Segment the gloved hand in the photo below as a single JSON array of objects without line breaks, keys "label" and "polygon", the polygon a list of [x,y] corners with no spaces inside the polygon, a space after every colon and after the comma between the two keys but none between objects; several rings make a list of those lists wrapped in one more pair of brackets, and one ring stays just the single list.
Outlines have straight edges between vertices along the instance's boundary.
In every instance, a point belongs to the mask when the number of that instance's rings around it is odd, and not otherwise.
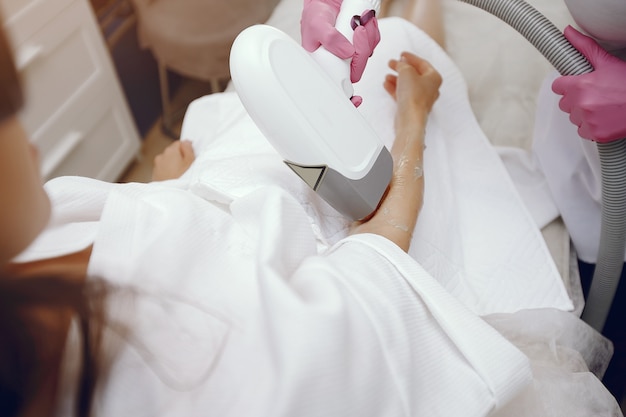
[{"label": "gloved hand", "polygon": [[376,46],[380,41],[380,32],[374,10],[365,10],[357,23],[353,20],[352,28],[354,29],[353,40],[355,51],[351,64],[351,82],[355,83],[359,81],[365,69],[368,60],[372,55]]},{"label": "gloved hand", "polygon": [[354,53],[354,46],[334,27],[343,0],[304,0],[304,5],[301,20],[301,31],[302,45],[307,51],[312,52],[321,46],[342,59],[347,59],[352,57]]},{"label": "gloved hand", "polygon": [[[357,21],[353,18],[352,25],[354,30],[353,39],[355,50],[351,63],[351,82],[355,83],[359,81],[365,69],[368,60],[372,55],[375,48],[378,44],[380,40],[380,34],[374,10],[366,10]],[[355,95],[349,100],[358,108],[362,102],[362,97]]]},{"label": "gloved hand", "polygon": [[578,132],[581,137],[603,143],[621,139],[626,137],[626,63],[608,53],[593,39],[580,33],[569,25],[564,32],[565,36],[590,62],[594,68],[593,72],[575,76],[563,76],[556,79],[552,85],[552,91],[563,96],[559,103],[559,108],[570,115],[570,121],[578,127]]},{"label": "gloved hand", "polygon": [[301,31],[302,45],[307,51],[312,52],[322,46],[330,52],[342,59],[352,58],[350,78],[353,83],[360,80],[368,59],[372,54],[374,49],[380,40],[380,33],[374,11],[366,10],[360,18],[353,21],[354,34],[353,39],[354,45],[335,28],[336,20],[343,0],[304,0],[304,6],[301,19]]}]

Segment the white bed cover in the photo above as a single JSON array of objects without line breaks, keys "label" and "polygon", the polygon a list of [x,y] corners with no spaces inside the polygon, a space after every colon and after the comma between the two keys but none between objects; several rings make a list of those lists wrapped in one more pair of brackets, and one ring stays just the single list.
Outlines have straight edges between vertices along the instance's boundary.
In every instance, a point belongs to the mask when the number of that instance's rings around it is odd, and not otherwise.
[{"label": "white bed cover", "polygon": [[[496,152],[482,132],[471,110],[463,77],[449,57],[431,40],[414,27],[392,18],[380,21],[383,36],[377,52],[369,62],[361,83],[355,86],[356,93],[364,96],[364,102],[359,109],[388,147],[394,139],[393,124],[396,103],[383,89],[382,82],[389,58],[398,56],[404,47],[419,51],[430,60],[442,74],[445,81],[441,89],[441,95],[432,112],[427,129],[425,163],[426,182],[425,201],[413,238],[410,254],[449,291],[477,314],[510,313],[525,309],[546,308],[572,310],[573,306],[540,232],[529,212],[525,207]],[[280,160],[248,116],[234,93],[226,93],[219,96],[205,97],[191,104],[185,117],[181,138],[193,140],[199,156],[189,173],[197,183],[236,196],[250,192],[264,182],[259,173],[276,172],[266,182],[278,181],[285,187],[295,189],[293,174],[282,174]],[[320,229],[321,245],[330,245],[346,234],[347,223],[315,195],[302,195],[303,204],[311,205],[310,213],[312,224]],[[253,148],[269,157],[253,170],[247,157]],[[292,5],[300,6],[300,1],[279,3],[275,17]],[[238,158],[246,158],[247,169],[242,171]],[[292,15],[280,22],[297,21]]]}]

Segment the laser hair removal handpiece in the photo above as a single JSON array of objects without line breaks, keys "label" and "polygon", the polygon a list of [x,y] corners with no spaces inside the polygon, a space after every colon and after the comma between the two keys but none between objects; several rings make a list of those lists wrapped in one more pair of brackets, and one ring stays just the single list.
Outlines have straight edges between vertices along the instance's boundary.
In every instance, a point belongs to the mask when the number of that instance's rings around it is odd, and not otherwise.
[{"label": "laser hair removal handpiece", "polygon": [[[321,49],[311,53],[282,31],[267,25],[254,25],[241,32],[232,45],[230,57],[231,79],[244,106],[254,122],[292,170],[327,202],[344,216],[352,220],[364,219],[376,209],[391,179],[393,162],[390,154],[369,124],[349,99],[352,95],[349,60],[343,60]],[[350,23],[354,15],[361,15],[365,9],[376,9],[379,0],[344,0],[336,24],[346,36],[352,30]]]}]

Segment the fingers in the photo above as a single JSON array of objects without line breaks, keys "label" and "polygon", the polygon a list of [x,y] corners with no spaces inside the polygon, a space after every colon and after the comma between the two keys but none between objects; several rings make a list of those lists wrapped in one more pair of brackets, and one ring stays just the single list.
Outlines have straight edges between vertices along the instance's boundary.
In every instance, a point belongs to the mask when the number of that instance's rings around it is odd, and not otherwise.
[{"label": "fingers", "polygon": [[334,27],[339,10],[341,0],[327,1],[310,1],[306,3],[302,13],[301,24],[301,43],[305,50],[312,52],[322,46],[333,54],[343,59],[349,59],[354,53],[354,48],[349,40],[344,36]]},{"label": "fingers", "polygon": [[359,107],[362,104],[363,100],[361,96],[355,95],[351,97],[350,100],[355,107]]},{"label": "fingers", "polygon": [[347,59],[353,56],[355,49],[348,39],[335,28],[331,26],[323,34],[320,39],[320,44],[330,52],[342,59]]},{"label": "fingers", "polygon": [[430,63],[429,61],[411,53],[403,52],[401,55],[401,61],[405,62],[415,69],[420,75],[424,76],[428,76],[436,73],[438,76],[438,73]]},{"label": "fingers", "polygon": [[373,51],[380,41],[381,37],[380,32],[374,10],[365,10],[361,16],[361,24],[366,30],[370,47],[373,53]]},{"label": "fingers", "polygon": [[355,83],[359,81],[365,69],[368,59],[371,55],[372,49],[370,48],[368,36],[366,30],[363,26],[358,26],[354,31],[354,35],[353,39],[355,51],[351,63],[351,82]]},{"label": "fingers", "polygon": [[556,79],[552,85],[552,90],[557,94],[563,95],[559,101],[558,107],[564,112],[569,114],[569,119],[571,123],[578,127],[578,133],[580,137],[590,140],[594,140],[589,128],[585,122],[585,118],[583,115],[583,110],[581,107],[576,105],[576,92],[570,88],[577,82],[576,76],[564,76]]},{"label": "fingers", "polygon": [[579,32],[571,26],[567,26],[564,31],[565,36],[571,44],[585,56],[590,62],[592,66],[596,67],[600,59],[606,57],[607,53],[594,39]]},{"label": "fingers", "polygon": [[385,77],[385,80],[383,85],[386,91],[395,99],[396,99],[397,78],[395,75],[389,74]]},{"label": "fingers", "polygon": [[395,123],[396,129],[403,129],[427,118],[434,104],[439,96],[439,88],[442,82],[441,76],[428,61],[409,53],[402,53],[399,60],[390,60],[388,66],[397,73],[388,74],[384,81],[384,88],[395,100],[398,107],[396,112]]},{"label": "fingers", "polygon": [[[385,87],[389,93],[392,87],[399,85],[397,84],[403,82],[397,78],[406,80],[418,75],[417,82],[421,83],[423,88],[437,92],[443,80],[438,71],[426,60],[413,54],[407,52],[403,52],[399,60],[390,60],[388,64],[390,68],[396,72],[398,76],[387,76],[385,80]],[[406,76],[402,74],[406,72]]]},{"label": "fingers", "polygon": [[376,47],[380,41],[380,33],[376,18],[372,15],[371,17],[367,10],[363,15],[364,19],[362,25],[355,27],[353,35],[354,53],[351,64],[351,82],[355,83],[359,81],[365,69],[368,60],[372,55]]},{"label": "fingers", "polygon": [[572,108],[572,105],[568,95],[564,95],[567,88],[567,87],[562,84],[564,83],[559,83],[556,87],[553,82],[553,86],[552,88],[555,93],[563,95],[563,96],[559,101],[559,108],[563,111],[569,114]]},{"label": "fingers", "polygon": [[435,73],[439,74],[430,63],[430,62],[418,56],[408,52],[402,52],[400,60],[393,59],[389,61],[388,66],[393,70],[397,72],[400,64],[404,63],[415,69],[419,75],[427,75]]},{"label": "fingers", "polygon": [[185,162],[192,162],[195,158],[195,154],[191,142],[187,140],[177,140],[168,145],[163,151],[163,152],[155,157],[155,163],[159,163],[165,159],[180,159]]},{"label": "fingers", "polygon": [[585,124],[582,124],[577,130],[578,135],[582,138],[589,140],[595,141],[595,136],[591,131],[589,127]]},{"label": "fingers", "polygon": [[317,35],[309,35],[307,31],[303,30],[302,35],[302,47],[309,52],[313,52],[322,46],[330,52],[342,59],[347,59],[352,57],[354,53],[354,48],[348,39],[330,24],[320,25],[314,29],[317,33]]},{"label": "fingers", "polygon": [[179,150],[182,156],[184,161],[189,161],[189,160],[193,161],[195,159],[195,155],[192,144],[190,141],[186,140],[181,140],[183,141],[178,141],[179,143]]},{"label": "fingers", "polygon": [[592,133],[589,125],[585,122],[585,118],[583,114],[583,109],[573,105],[572,100],[566,95],[559,100],[559,108],[563,111],[569,114],[569,118],[570,122],[578,128],[577,130],[579,137],[590,140],[595,140],[593,133]]},{"label": "fingers", "polygon": [[575,76],[561,76],[554,80],[551,87],[553,92],[560,95],[564,95],[565,93],[570,87],[573,82],[575,82]]},{"label": "fingers", "polygon": [[160,154],[154,158],[154,164],[152,176],[152,181],[160,181],[178,178],[190,167],[195,159],[195,156],[191,142],[183,140],[173,142]]},{"label": "fingers", "polygon": [[343,0],[321,0],[322,3],[325,3],[329,5],[334,8],[338,12],[343,2]]},{"label": "fingers", "polygon": [[167,154],[170,156],[176,156],[181,155],[182,157],[182,154],[180,150],[181,142],[177,140],[167,146],[163,152],[164,155]]}]

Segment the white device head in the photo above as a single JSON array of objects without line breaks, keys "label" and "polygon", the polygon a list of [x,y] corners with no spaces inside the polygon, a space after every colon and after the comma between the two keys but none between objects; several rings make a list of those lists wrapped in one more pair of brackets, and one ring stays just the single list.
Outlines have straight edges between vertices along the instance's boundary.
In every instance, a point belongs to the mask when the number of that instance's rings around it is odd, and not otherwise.
[{"label": "white device head", "polygon": [[243,104],[253,120],[282,157],[288,166],[332,206],[346,217],[355,220],[364,218],[375,210],[387,187],[391,178],[393,164],[391,156],[369,124],[345,95],[342,90],[301,46],[282,31],[268,25],[256,25],[246,29],[236,38],[231,49],[230,60],[231,78]]}]

